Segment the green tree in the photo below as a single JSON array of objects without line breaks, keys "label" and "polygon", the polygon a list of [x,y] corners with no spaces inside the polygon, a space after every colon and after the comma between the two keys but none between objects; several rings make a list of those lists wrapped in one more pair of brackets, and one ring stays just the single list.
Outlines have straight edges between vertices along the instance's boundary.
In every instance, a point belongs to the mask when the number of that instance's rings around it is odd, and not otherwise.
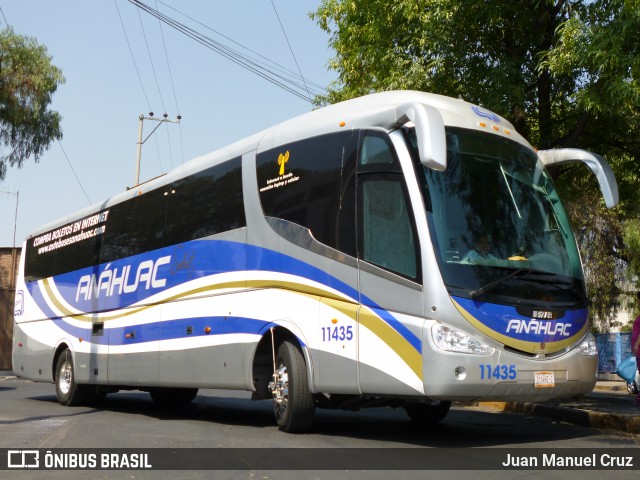
[{"label": "green tree", "polygon": [[4,179],[8,165],[21,167],[24,161],[32,157],[37,162],[53,141],[62,138],[59,113],[48,108],[58,85],[64,82],[62,71],[52,64],[52,60],[44,46],[38,44],[35,39],[15,34],[11,27],[0,31],[0,180]]},{"label": "green tree", "polygon": [[473,0],[325,0],[311,16],[328,33],[335,55],[328,66],[339,74],[326,96],[317,98],[317,103],[331,103],[377,91],[399,89],[416,89],[462,98],[497,112],[506,117],[535,146],[541,149],[564,147],[584,148],[605,156],[611,163],[619,183],[622,202],[614,211],[607,211],[600,199],[597,183],[581,166],[563,168],[553,172],[571,214],[585,264],[593,313],[600,328],[608,331],[619,305],[620,287],[633,281],[629,268],[635,258],[640,259],[640,244],[627,241],[640,209],[640,192],[637,186],[640,155],[639,62],[640,0],[603,0],[585,1],[549,0],[517,0],[509,2],[488,2]]},{"label": "green tree", "polygon": [[[615,0],[590,3],[583,13],[572,17],[559,28],[560,42],[547,56],[544,63],[555,74],[577,77],[581,81],[571,99],[587,120],[582,145],[606,156],[614,168],[620,186],[621,204],[613,213],[593,207],[591,219],[583,213],[574,215],[574,221],[580,232],[583,255],[594,260],[588,264],[587,271],[601,287],[593,295],[601,297],[593,304],[600,308],[598,318],[605,318],[615,311],[616,303],[622,300],[626,307],[638,308],[634,293],[637,289],[640,272],[640,195],[638,190],[640,150],[640,44],[637,33],[640,29],[640,0]],[[585,203],[594,192],[593,186],[571,174],[563,178],[565,190],[575,203]],[[606,288],[606,281],[612,276],[604,275],[605,270],[614,273],[615,282],[609,281],[610,288]],[[594,236],[600,235],[600,241],[585,241]]]}]

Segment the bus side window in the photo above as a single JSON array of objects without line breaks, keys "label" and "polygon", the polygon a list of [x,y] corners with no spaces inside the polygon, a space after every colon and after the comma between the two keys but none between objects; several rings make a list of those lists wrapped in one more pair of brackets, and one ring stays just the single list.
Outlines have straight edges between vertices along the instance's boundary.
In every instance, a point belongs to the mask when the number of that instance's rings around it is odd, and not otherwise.
[{"label": "bus side window", "polygon": [[360,180],[361,244],[361,259],[412,279],[418,278],[416,243],[410,213],[406,203],[402,176],[397,174],[383,175],[365,175]]},{"label": "bus side window", "polygon": [[395,158],[388,146],[385,140],[382,136],[367,134],[364,138],[361,146],[360,163],[361,166],[368,165],[376,165],[381,166],[385,165],[390,166],[395,164]]},{"label": "bus side window", "polygon": [[109,223],[102,242],[101,262],[104,263],[135,255],[157,249],[162,247],[166,201],[165,193],[169,187],[161,187],[134,197],[111,208],[109,216]]},{"label": "bus side window", "polygon": [[81,241],[59,248],[56,252],[55,275],[58,275],[88,267],[100,264],[100,256],[102,240],[102,236],[99,235],[85,239]]},{"label": "bus side window", "polygon": [[54,276],[55,272],[56,250],[48,252],[43,247],[34,246],[34,242],[35,238],[30,238],[27,242],[25,257],[25,265],[24,276],[27,281],[31,281]]},{"label": "bus side window", "polygon": [[[356,257],[355,222],[355,185],[356,155],[358,144],[358,131],[352,130],[328,134],[301,140],[257,154],[257,173],[261,203],[265,216],[286,220],[309,230],[314,239],[321,243],[352,257]],[[286,154],[285,164],[278,163]]]},{"label": "bus side window", "polygon": [[401,168],[385,133],[374,131],[364,132],[361,142],[358,170],[358,232],[359,258],[373,264],[416,281],[420,281],[418,243],[411,209],[408,203],[408,196]]},{"label": "bus side window", "polygon": [[164,246],[170,246],[247,226],[242,193],[241,158],[238,157],[202,171],[174,183],[169,191],[168,198]]}]

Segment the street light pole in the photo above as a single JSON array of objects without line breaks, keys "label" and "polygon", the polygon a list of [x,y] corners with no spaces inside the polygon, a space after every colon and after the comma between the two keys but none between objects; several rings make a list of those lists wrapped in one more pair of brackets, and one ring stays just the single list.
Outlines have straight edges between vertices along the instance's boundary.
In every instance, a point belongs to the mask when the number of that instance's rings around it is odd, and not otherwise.
[{"label": "street light pole", "polygon": [[[150,112],[148,117],[141,114],[139,116],[138,136],[137,147],[137,157],[136,161],[135,186],[139,185],[141,162],[142,146],[159,127],[161,124],[166,122],[171,123],[180,123],[181,117],[179,114],[176,120],[172,120],[168,119],[168,114],[164,113],[162,118],[153,117],[153,112]],[[158,124],[143,141],[142,139],[143,129],[143,121],[145,120],[155,121],[159,122]]]}]

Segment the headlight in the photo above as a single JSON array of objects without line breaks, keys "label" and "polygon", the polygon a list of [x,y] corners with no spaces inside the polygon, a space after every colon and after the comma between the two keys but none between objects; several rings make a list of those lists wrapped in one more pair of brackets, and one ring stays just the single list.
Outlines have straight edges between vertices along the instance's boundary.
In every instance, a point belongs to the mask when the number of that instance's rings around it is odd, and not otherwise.
[{"label": "headlight", "polygon": [[594,356],[598,354],[596,343],[594,336],[589,332],[584,338],[580,346],[580,350],[583,355],[590,356]]},{"label": "headlight", "polygon": [[493,353],[494,348],[481,342],[478,340],[454,328],[439,323],[432,326],[432,337],[437,347],[445,351],[461,353],[486,355]]}]

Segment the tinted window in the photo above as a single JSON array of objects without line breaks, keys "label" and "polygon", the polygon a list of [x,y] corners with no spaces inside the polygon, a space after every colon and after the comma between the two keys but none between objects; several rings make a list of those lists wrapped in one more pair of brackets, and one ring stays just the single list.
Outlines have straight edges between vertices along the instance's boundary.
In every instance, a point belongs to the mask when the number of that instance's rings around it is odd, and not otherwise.
[{"label": "tinted window", "polygon": [[367,134],[363,139],[360,158],[360,165],[373,165],[377,164],[382,165],[391,165],[395,163],[395,158],[389,148],[387,143],[383,137],[372,132]]},{"label": "tinted window", "polygon": [[165,236],[165,246],[172,245],[230,230],[246,226],[246,221],[243,202],[241,170],[241,159],[237,158],[228,162],[208,169],[174,183],[168,193],[167,224]]},{"label": "tinted window", "polygon": [[162,187],[134,197],[122,203],[112,206],[106,232],[104,236],[101,261],[104,263],[163,247],[163,230],[165,218],[166,203],[169,187]]},{"label": "tinted window", "polygon": [[310,230],[315,239],[322,243],[355,257],[356,252],[355,237],[355,168],[358,134],[357,130],[324,135],[292,143],[259,154],[257,160],[257,172],[261,203],[266,216],[277,217],[297,224]]},{"label": "tinted window", "polygon": [[362,136],[358,167],[358,190],[359,258],[373,264],[416,281],[420,281],[419,254],[417,237],[412,214],[408,200],[405,181],[399,162],[387,135],[376,131],[366,131]]},{"label": "tinted window", "polygon": [[389,173],[391,172],[402,173],[402,170],[393,148],[386,133],[378,131],[363,131],[361,138],[361,142],[358,165],[358,173],[375,172],[384,172]]},{"label": "tinted window", "polygon": [[246,226],[242,192],[241,159],[236,158],[165,186],[141,194],[101,212],[89,216],[28,240],[25,261],[25,277],[33,279],[44,278],[135,255],[167,246]]},{"label": "tinted window", "polygon": [[101,242],[104,234],[110,213],[108,209],[81,218],[29,239],[27,243],[25,262],[25,277],[29,280],[45,278],[79,269],[99,263]]},{"label": "tinted window", "polygon": [[41,246],[34,246],[34,238],[27,240],[27,245],[25,259],[25,270],[24,274],[27,280],[33,280],[41,278],[47,278],[54,275],[55,270],[55,251],[48,252],[44,251],[45,247]]},{"label": "tinted window", "polygon": [[416,246],[410,213],[406,203],[402,176],[397,174],[383,175],[362,175],[360,185],[362,247],[361,252],[361,259],[413,279],[417,279],[417,259]]}]

